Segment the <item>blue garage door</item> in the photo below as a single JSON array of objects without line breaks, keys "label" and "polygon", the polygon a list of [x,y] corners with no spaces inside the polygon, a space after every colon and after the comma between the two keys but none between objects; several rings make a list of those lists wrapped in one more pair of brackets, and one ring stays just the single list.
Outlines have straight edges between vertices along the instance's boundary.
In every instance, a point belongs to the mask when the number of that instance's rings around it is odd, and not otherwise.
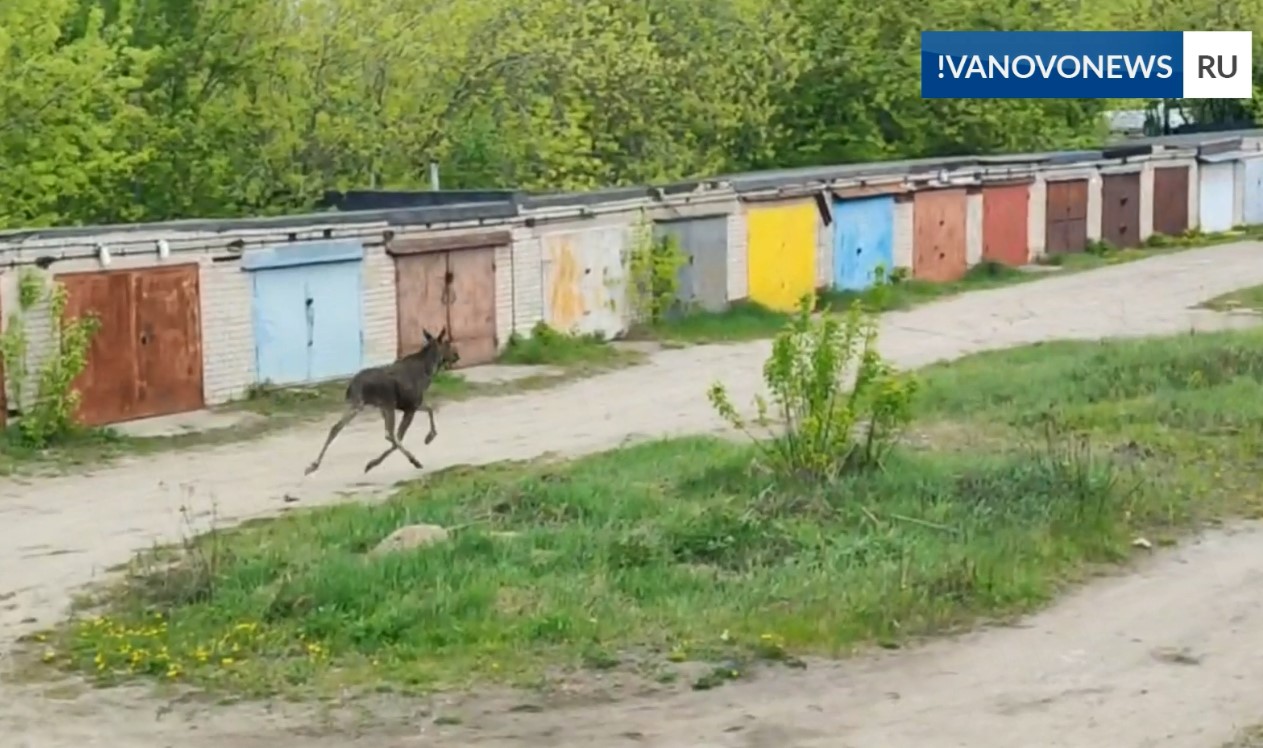
[{"label": "blue garage door", "polygon": [[273,248],[247,253],[243,259],[242,269],[252,272],[253,290],[253,317],[257,381],[283,385],[316,382],[351,376],[361,368],[363,356],[362,293],[362,246],[357,242],[318,242]]},{"label": "blue garage door", "polygon": [[878,267],[883,267],[887,280],[893,269],[893,243],[894,199],[890,196],[836,200],[834,204],[835,253],[834,258],[834,284],[840,290],[864,290],[873,285]]}]

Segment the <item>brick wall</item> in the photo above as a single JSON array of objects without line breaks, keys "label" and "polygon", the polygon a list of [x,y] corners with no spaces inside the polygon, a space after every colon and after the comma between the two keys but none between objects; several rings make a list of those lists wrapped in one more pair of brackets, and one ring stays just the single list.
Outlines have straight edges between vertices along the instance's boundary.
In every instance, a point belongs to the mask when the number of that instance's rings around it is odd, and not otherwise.
[{"label": "brick wall", "polygon": [[966,202],[966,263],[969,268],[981,263],[983,251],[983,195],[981,191],[967,193]]},{"label": "brick wall", "polygon": [[728,261],[727,288],[729,301],[734,301],[748,298],[748,234],[746,218],[746,205],[739,203],[728,217]]},{"label": "brick wall", "polygon": [[1154,173],[1153,166],[1149,163],[1143,163],[1140,171],[1139,220],[1139,237],[1142,242],[1149,238],[1153,232],[1154,180]]},{"label": "brick wall", "polygon": [[217,263],[203,262],[200,270],[204,397],[207,405],[219,404],[241,397],[256,380],[256,364],[253,333],[252,306],[253,295],[251,274],[242,270],[239,261]]},{"label": "brick wall", "polygon": [[1029,185],[1028,198],[1028,257],[1032,261],[1046,254],[1046,240],[1047,184],[1043,177],[1038,177]]},{"label": "brick wall", "polygon": [[821,215],[817,224],[816,247],[816,284],[817,288],[831,286],[833,281],[833,274],[834,256],[833,249],[835,225],[831,220],[827,225]]},{"label": "brick wall", "polygon": [[389,363],[395,360],[398,354],[398,338],[397,291],[393,258],[387,254],[383,245],[377,244],[370,246],[366,244],[361,273],[363,284],[363,321],[364,358],[362,366],[371,366]]},{"label": "brick wall", "polygon": [[1086,234],[1088,242],[1100,241],[1102,236],[1102,178],[1099,172],[1095,169],[1088,175],[1087,196],[1087,209]]},{"label": "brick wall", "polygon": [[904,268],[910,271],[913,265],[914,249],[914,202],[911,195],[907,195],[905,199],[897,199],[894,207],[892,233],[892,254],[895,268]]}]

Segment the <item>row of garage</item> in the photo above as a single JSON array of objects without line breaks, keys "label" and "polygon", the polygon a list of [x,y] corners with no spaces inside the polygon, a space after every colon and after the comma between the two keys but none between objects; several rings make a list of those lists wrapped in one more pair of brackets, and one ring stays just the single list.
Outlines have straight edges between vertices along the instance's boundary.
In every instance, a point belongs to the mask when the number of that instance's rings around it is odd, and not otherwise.
[{"label": "row of garage", "polygon": [[[43,272],[66,284],[69,314],[95,313],[103,321],[79,384],[83,422],[98,425],[194,410],[241,396],[256,384],[287,386],[340,379],[420,347],[423,330],[451,329],[465,366],[490,362],[514,332],[526,334],[541,320],[562,331],[617,336],[631,323],[626,294],[626,264],[639,218],[651,217],[655,237],[675,236],[689,258],[680,275],[680,298],[712,311],[744,298],[778,309],[791,309],[803,294],[822,287],[857,290],[870,286],[879,273],[905,267],[913,278],[936,282],[954,281],[982,260],[1021,266],[1042,255],[1083,251],[1095,240],[1121,247],[1141,245],[1150,234],[1226,230],[1241,223],[1263,223],[1263,158],[1239,142],[1233,146],[1062,162],[1043,161],[1020,168],[910,168],[897,179],[784,180],[773,189],[735,179],[669,195],[593,195],[520,202],[512,211],[470,208],[463,220],[442,220],[424,209],[346,214],[203,226],[161,225],[0,234],[0,256],[9,260],[0,283],[0,302],[8,319],[19,273]],[[31,355],[36,360],[54,341],[32,340]],[[31,319],[32,330],[49,329]]]}]

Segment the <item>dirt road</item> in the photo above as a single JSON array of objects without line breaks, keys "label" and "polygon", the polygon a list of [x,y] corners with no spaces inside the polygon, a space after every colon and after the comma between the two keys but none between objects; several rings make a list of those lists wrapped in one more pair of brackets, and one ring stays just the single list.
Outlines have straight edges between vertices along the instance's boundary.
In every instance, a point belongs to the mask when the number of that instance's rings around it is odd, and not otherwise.
[{"label": "dirt road", "polygon": [[[214,721],[193,707],[161,708],[132,691],[88,692],[73,698],[40,698],[40,688],[10,683],[0,688],[0,745],[38,748],[201,746],[489,745],[836,746],[883,748],[950,746],[1179,746],[1217,748],[1239,724],[1263,719],[1263,533],[1215,536],[1157,560],[1145,571],[1092,586],[1018,628],[985,632],[909,652],[766,677],[706,694],[636,699],[572,710],[481,715],[462,726],[436,727],[426,717],[405,730],[383,729],[357,743],[346,736],[318,738],[300,724],[310,716],[243,706]],[[365,482],[361,466],[384,446],[379,425],[365,418],[339,437],[318,473],[304,479],[302,471],[320,445],[326,424],[291,431],[260,441],[123,463],[82,476],[0,483],[0,645],[58,618],[75,589],[151,542],[180,537],[180,506],[222,523],[281,511],[288,493],[303,507],[336,500],[342,493],[375,490],[415,474],[403,459],[388,461]],[[973,294],[884,317],[882,347],[898,364],[916,366],[968,353],[1055,338],[1093,338],[1244,326],[1253,320],[1190,309],[1193,304],[1240,287],[1263,283],[1263,244],[1239,243]],[[543,392],[452,404],[438,413],[439,438],[429,447],[414,446],[427,469],[554,453],[575,454],[609,448],[627,439],[709,431],[720,426],[703,396],[707,383],[722,378],[740,403],[757,391],[767,343],[662,351],[647,364]],[[1187,646],[1189,657],[1162,654]]]}]

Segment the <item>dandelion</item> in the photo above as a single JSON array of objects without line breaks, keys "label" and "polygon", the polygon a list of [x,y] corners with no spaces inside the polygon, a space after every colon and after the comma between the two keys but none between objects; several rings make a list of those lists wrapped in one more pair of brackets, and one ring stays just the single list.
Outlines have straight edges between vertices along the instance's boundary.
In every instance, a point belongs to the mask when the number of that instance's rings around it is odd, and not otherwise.
[{"label": "dandelion", "polygon": [[43,653],[42,658],[42,662],[47,663],[52,662],[56,656],[55,652],[51,649],[46,649]]},{"label": "dandelion", "polygon": [[223,657],[219,663],[223,666],[229,666],[234,663],[234,659],[230,657]]}]

